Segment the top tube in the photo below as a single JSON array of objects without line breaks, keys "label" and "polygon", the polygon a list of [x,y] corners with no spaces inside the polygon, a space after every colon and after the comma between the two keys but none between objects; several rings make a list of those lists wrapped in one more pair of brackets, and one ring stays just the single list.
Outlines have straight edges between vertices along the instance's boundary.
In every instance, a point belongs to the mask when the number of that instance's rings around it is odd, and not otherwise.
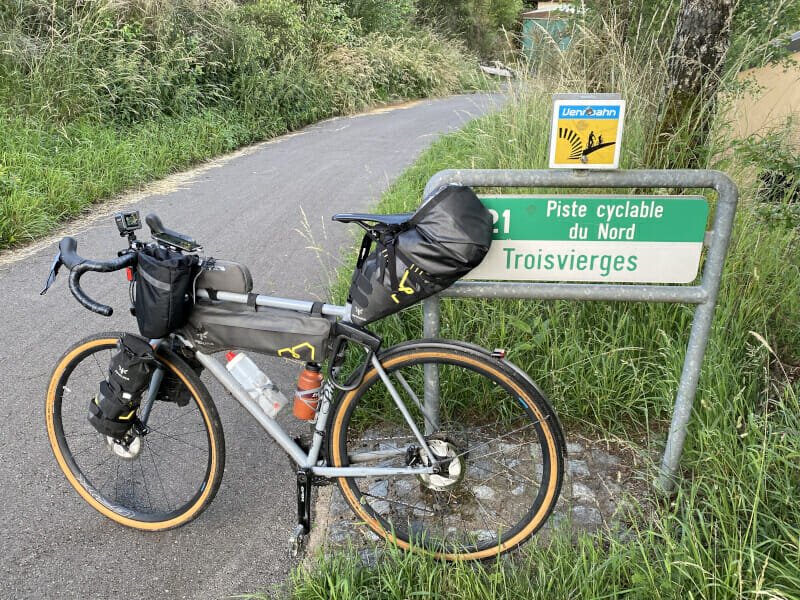
[{"label": "top tube", "polygon": [[[284,309],[300,312],[311,312],[314,304],[313,302],[274,297],[263,295],[257,295],[255,302],[257,306]],[[327,304],[323,304],[321,311],[323,315],[338,317],[349,321],[350,305],[343,306]],[[248,294],[243,294],[230,292],[216,291],[216,298],[220,300],[241,304],[248,304]],[[199,288],[196,292],[197,297],[204,299],[211,299],[206,290]]]}]

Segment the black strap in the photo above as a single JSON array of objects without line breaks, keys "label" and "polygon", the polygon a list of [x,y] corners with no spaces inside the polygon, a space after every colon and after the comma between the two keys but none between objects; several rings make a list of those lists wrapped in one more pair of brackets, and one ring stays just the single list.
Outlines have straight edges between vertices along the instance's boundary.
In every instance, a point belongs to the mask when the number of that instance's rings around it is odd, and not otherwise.
[{"label": "black strap", "polygon": [[399,290],[396,263],[396,251],[395,244],[396,238],[392,238],[386,246],[388,254],[388,267],[390,278],[391,289],[395,291]]},{"label": "black strap", "polygon": [[248,293],[247,296],[247,305],[251,307],[254,311],[258,312],[258,307],[256,303],[257,298],[259,294],[253,293]]},{"label": "black strap", "polygon": [[322,308],[324,304],[322,302],[316,301],[312,303],[311,314],[313,316],[321,317],[322,315]]},{"label": "black strap", "polygon": [[218,301],[218,295],[217,290],[216,290],[208,288],[206,290],[211,301]]},{"label": "black strap", "polygon": [[373,241],[372,237],[367,232],[363,237],[361,246],[359,252],[356,267],[358,269],[360,269],[369,254]]}]

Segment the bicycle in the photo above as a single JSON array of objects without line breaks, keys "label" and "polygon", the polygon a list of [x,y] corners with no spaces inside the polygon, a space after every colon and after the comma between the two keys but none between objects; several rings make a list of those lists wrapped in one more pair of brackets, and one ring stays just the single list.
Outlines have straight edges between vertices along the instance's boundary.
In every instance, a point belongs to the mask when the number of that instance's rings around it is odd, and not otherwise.
[{"label": "bicycle", "polygon": [[[287,311],[304,319],[313,313],[331,322],[327,374],[318,397],[310,444],[291,438],[219,361],[179,331],[150,341],[157,364],[133,418],[134,425],[124,437],[114,438],[97,433],[87,421],[86,411],[122,335],[118,332],[94,334],[73,345],[57,363],[48,386],[45,411],[49,440],[58,464],[81,497],[103,515],[132,528],[156,531],[182,526],[199,516],[214,498],[222,478],[225,461],[224,435],[215,404],[198,373],[205,368],[259,423],[297,465],[298,524],[289,540],[294,552],[298,552],[311,525],[312,487],[335,481],[353,512],[377,534],[403,548],[451,560],[490,558],[519,546],[537,531],[549,517],[558,498],[564,474],[565,440],[556,413],[532,379],[497,350],[493,352],[458,340],[414,339],[383,350],[380,337],[351,322],[351,307],[222,290],[194,289],[195,300],[256,309]],[[108,317],[114,310],[89,298],[79,284],[84,272],[110,272],[134,266],[141,250],[156,247],[199,257],[203,248],[190,237],[165,228],[156,215],[146,217],[154,242],[137,241],[138,212],[116,215],[121,236],[128,235],[128,246],[113,260],[97,262],[79,257],[74,238],[62,238],[44,292],[53,283],[61,265],[69,268],[69,290],[84,307]],[[358,224],[368,231],[409,218],[405,215],[335,215],[334,220]],[[214,262],[203,257],[198,264]]]}]

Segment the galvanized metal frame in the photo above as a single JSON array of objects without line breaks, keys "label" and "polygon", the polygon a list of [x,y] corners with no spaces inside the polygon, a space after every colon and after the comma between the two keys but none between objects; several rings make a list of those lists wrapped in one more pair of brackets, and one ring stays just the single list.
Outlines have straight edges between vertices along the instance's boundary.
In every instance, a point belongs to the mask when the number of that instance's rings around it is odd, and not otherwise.
[{"label": "galvanized metal frame", "polygon": [[[580,284],[519,282],[460,281],[438,295],[423,301],[425,337],[439,337],[439,297],[505,298],[659,302],[697,304],[690,334],[667,442],[662,460],[657,485],[666,493],[672,493],[676,487],[678,469],[710,330],[738,201],[738,188],[725,173],[708,170],[623,170],[618,171],[494,170],[444,170],[429,179],[424,191],[425,197],[444,184],[455,183],[474,187],[527,188],[627,188],[714,189],[718,195],[712,228],[705,236],[705,244],[708,248],[700,284],[691,286],[679,285]],[[431,421],[435,423],[438,412],[438,374],[430,368],[426,378],[425,402]]]}]

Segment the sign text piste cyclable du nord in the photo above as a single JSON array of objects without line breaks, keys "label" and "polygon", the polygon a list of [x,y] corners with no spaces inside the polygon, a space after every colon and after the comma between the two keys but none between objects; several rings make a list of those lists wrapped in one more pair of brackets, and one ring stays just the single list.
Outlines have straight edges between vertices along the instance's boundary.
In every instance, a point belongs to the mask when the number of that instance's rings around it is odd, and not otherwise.
[{"label": "sign text piste cyclable du nord", "polygon": [[689,283],[697,277],[709,211],[708,201],[701,196],[658,196],[620,195],[538,196],[489,196],[480,198],[494,218],[493,241],[485,260],[465,278],[480,280],[505,280],[662,283]]}]

